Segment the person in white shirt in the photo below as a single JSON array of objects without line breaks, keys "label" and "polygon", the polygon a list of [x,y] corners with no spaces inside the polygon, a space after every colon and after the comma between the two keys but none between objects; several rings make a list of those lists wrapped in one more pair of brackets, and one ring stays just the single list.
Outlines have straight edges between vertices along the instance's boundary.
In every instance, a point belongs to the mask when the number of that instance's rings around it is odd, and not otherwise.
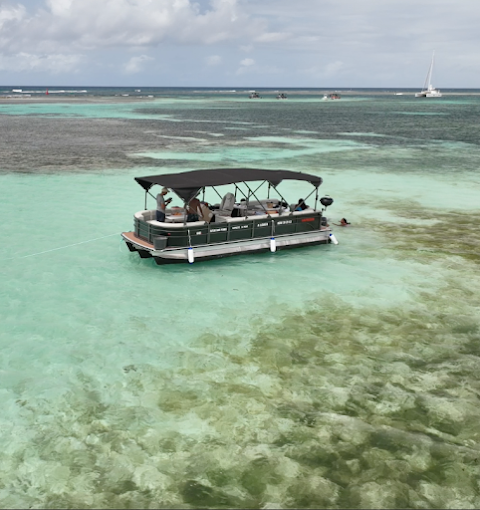
[{"label": "person in white shirt", "polygon": [[166,205],[168,204],[172,201],[172,197],[166,200],[165,201],[164,196],[170,191],[166,188],[162,188],[161,192],[157,195],[156,199],[157,203],[156,216],[156,220],[161,222],[165,222],[165,217]]}]

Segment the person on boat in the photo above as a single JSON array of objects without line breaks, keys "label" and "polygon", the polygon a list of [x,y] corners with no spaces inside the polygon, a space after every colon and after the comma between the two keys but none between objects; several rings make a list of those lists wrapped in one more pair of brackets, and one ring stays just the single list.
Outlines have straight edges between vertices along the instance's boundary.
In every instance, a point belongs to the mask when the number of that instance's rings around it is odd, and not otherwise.
[{"label": "person on boat", "polygon": [[207,202],[201,201],[200,204],[200,210],[201,214],[199,218],[199,219],[208,223],[209,223],[213,222],[215,217],[214,214],[211,209],[209,204]]},{"label": "person on boat", "polygon": [[288,209],[288,205],[284,200],[280,201],[272,207],[276,209],[282,208],[285,209]]},{"label": "person on boat", "polygon": [[200,218],[202,218],[202,212],[201,205],[200,201],[196,198],[192,198],[189,202],[186,207],[187,217],[186,221],[189,222],[194,222],[199,221]]},{"label": "person on boat", "polygon": [[168,189],[164,187],[161,191],[156,197],[157,204],[156,215],[156,220],[160,222],[165,222],[165,217],[166,205],[172,201],[172,197],[165,200],[165,195],[169,193]]},{"label": "person on boat", "polygon": [[297,204],[294,209],[296,211],[301,211],[306,209],[309,207],[305,202],[303,198],[300,198]]},{"label": "person on boat", "polygon": [[350,222],[347,221],[346,218],[342,218],[340,221],[340,224],[333,223],[335,224],[333,225],[340,226],[346,226],[350,225]]}]

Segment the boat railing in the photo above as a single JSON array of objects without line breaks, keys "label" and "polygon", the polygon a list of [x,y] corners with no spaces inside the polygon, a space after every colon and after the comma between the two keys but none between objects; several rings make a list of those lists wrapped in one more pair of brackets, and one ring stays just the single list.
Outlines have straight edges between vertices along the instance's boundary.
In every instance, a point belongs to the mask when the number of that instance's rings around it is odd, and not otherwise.
[{"label": "boat railing", "polygon": [[262,238],[269,239],[272,235],[281,236],[321,230],[325,228],[321,211],[311,209],[307,210],[268,215],[268,214],[243,217],[224,218],[225,221],[210,223],[202,221],[183,223],[169,223],[143,219],[150,216],[146,210],[135,214],[135,235],[153,244],[157,237],[168,237],[166,248],[172,247],[176,248],[181,247],[195,246],[213,243],[218,243],[251,240]]}]

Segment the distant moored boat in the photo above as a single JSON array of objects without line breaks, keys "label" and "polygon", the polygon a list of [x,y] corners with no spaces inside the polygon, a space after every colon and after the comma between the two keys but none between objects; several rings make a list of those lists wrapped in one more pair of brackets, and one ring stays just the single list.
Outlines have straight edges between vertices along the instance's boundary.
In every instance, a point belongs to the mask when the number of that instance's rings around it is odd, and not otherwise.
[{"label": "distant moored boat", "polygon": [[415,97],[426,98],[436,98],[443,97],[439,89],[434,88],[431,82],[432,75],[434,62],[434,54],[433,52],[431,62],[423,88],[420,92],[415,94]]}]

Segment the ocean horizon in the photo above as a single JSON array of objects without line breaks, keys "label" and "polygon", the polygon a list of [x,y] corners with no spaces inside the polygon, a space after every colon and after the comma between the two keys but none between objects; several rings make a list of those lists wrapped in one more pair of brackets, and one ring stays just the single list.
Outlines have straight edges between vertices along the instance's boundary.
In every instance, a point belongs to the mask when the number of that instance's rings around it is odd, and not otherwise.
[{"label": "ocean horizon", "polygon": [[[137,85],[139,86],[95,86],[79,85],[69,86],[57,85],[53,86],[47,84],[43,85],[0,85],[0,97],[17,92],[22,94],[45,95],[48,90],[48,95],[53,94],[68,96],[72,95],[85,96],[120,96],[124,94],[134,97],[143,97],[147,94],[170,94],[177,95],[182,92],[195,94],[206,93],[244,94],[253,91],[261,91],[266,94],[274,94],[280,92],[285,92],[297,95],[303,93],[307,94],[337,91],[348,94],[365,93],[371,94],[398,93],[414,93],[420,90],[422,86],[414,87],[342,87],[331,85],[327,85],[323,87],[285,87],[277,86],[271,87],[253,86],[227,86],[223,87],[205,86],[191,86],[187,87],[177,86],[166,86],[156,87]],[[480,89],[464,88],[441,88],[444,94],[475,94],[480,93]]]}]

